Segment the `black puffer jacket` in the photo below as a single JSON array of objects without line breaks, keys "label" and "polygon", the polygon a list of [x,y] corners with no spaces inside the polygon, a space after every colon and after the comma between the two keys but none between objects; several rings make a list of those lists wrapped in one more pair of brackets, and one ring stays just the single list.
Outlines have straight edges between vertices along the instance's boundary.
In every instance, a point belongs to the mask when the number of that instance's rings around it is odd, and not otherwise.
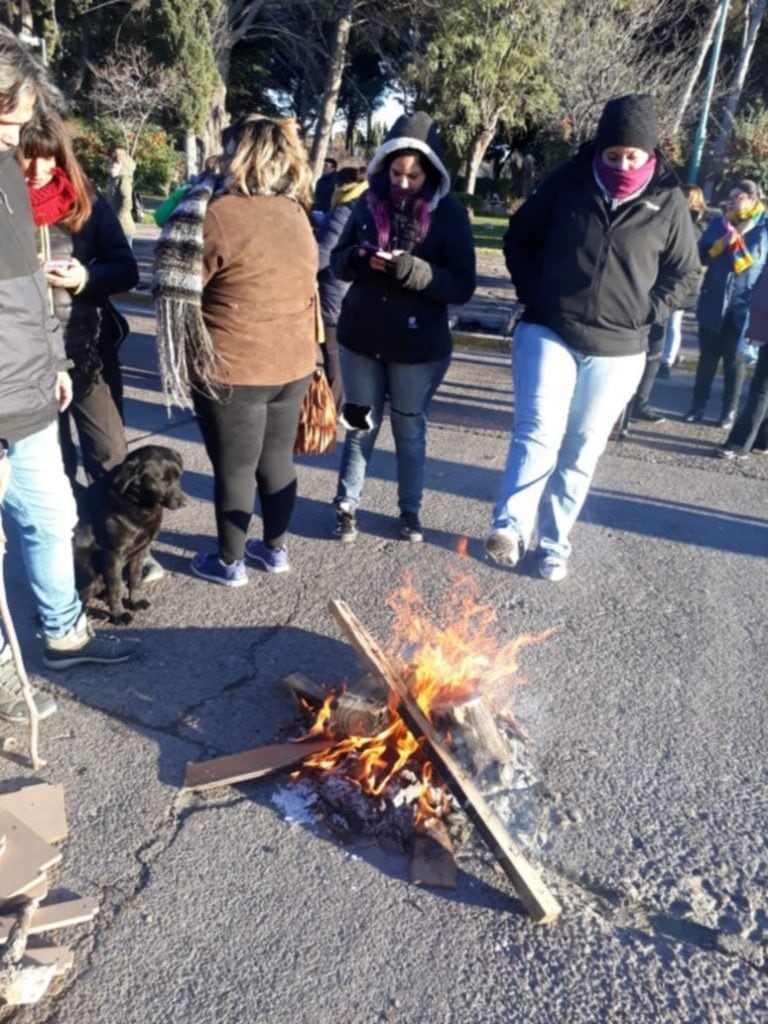
[{"label": "black puffer jacket", "polygon": [[438,134],[429,116],[419,112],[399,117],[368,165],[368,181],[385,169],[388,156],[404,149],[420,151],[435,169],[441,181],[432,201],[430,226],[421,243],[392,245],[392,250],[405,249],[407,254],[397,259],[387,272],[373,270],[358,251],[361,243],[377,244],[377,234],[369,203],[370,191],[358,202],[331,257],[331,267],[336,277],[353,283],[343,302],[337,329],[338,343],[352,351],[389,362],[410,363],[433,362],[451,355],[452,341],[448,323],[448,304],[463,304],[471,298],[476,282],[474,242],[466,209],[448,193],[450,178],[442,159]]},{"label": "black puffer jacket", "polygon": [[48,312],[47,287],[42,269],[37,258],[33,226],[25,181],[11,149],[0,154],[0,261],[0,438],[7,446],[43,429],[55,419],[57,412],[55,389],[57,372],[69,367],[58,322]]},{"label": "black puffer jacket", "polygon": [[645,352],[650,325],[664,322],[673,310],[686,307],[696,290],[700,266],[691,218],[678,181],[657,151],[657,169],[646,191],[611,210],[595,180],[592,166],[595,146],[587,145],[570,161],[553,172],[511,218],[504,240],[504,256],[520,301],[525,305],[524,319],[551,327],[572,348],[587,355],[616,356]]},{"label": "black puffer jacket", "polygon": [[48,227],[52,259],[64,259],[73,256],[87,268],[87,282],[83,291],[76,295],[64,288],[53,288],[54,311],[64,330],[66,353],[74,362],[72,373],[76,398],[87,392],[102,365],[97,350],[103,307],[111,295],[134,288],[139,278],[137,264],[117,217],[105,198],[98,196],[94,201],[91,214],[80,230],[74,234],[61,224]]}]

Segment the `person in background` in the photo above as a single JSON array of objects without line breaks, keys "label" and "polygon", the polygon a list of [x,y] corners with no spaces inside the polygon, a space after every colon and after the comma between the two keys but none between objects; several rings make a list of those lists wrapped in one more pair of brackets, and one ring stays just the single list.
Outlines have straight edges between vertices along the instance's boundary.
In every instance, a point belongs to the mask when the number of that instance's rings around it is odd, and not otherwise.
[{"label": "person in background", "polygon": [[134,180],[136,165],[134,160],[129,154],[126,149],[118,147],[112,152],[108,170],[110,181],[107,193],[107,197],[125,234],[128,245],[132,247],[136,226],[132,213],[133,207]]},{"label": "person in background", "polygon": [[338,171],[336,187],[334,191],[330,210],[318,223],[315,230],[319,253],[318,285],[322,318],[325,332],[325,342],[322,347],[324,367],[337,409],[341,408],[343,392],[336,330],[342,302],[350,284],[336,278],[330,266],[330,256],[359,198],[368,188],[366,178],[360,179],[358,168],[346,167]]},{"label": "person in background", "polygon": [[328,157],[323,161],[323,172],[315,185],[315,195],[313,207],[313,212],[316,220],[331,209],[332,199],[337,183],[337,162],[334,158]]},{"label": "person in background", "polygon": [[72,361],[73,401],[59,417],[60,434],[65,470],[73,484],[77,473],[77,452],[72,436],[72,419],[76,425],[85,472],[92,482],[123,461],[127,453],[123,422],[104,371],[99,347],[110,342],[101,333],[113,324],[111,317],[104,317],[104,309],[111,295],[132,289],[139,280],[137,264],[116,217],[106,200],[96,193],[75,157],[67,128],[57,114],[43,110],[22,128],[19,158],[27,183],[34,222],[40,239],[39,249],[45,261],[46,279],[53,295],[53,310],[63,330],[67,357]]},{"label": "person in background", "polygon": [[476,283],[474,243],[467,211],[449,192],[450,178],[443,161],[438,133],[427,113],[400,116],[368,166],[369,191],[357,203],[332,254],[330,267],[336,277],[352,283],[343,303],[337,327],[345,401],[341,421],[347,427],[335,497],[336,535],[344,543],[356,538],[356,513],[361,501],[368,463],[382,422],[385,400],[389,399],[391,425],[395,443],[401,539],[414,543],[424,539],[419,515],[423,497],[428,407],[451,362],[452,339],[448,323],[448,304],[461,304],[471,299]]},{"label": "person in background", "polygon": [[750,341],[758,347],[758,355],[753,370],[746,402],[723,445],[714,451],[719,457],[728,460],[745,460],[751,453],[764,455],[768,453],[768,265],[763,271],[752,292],[751,297],[747,335]]},{"label": "person in background", "polygon": [[485,542],[486,554],[501,565],[515,566],[523,556],[538,526],[537,571],[542,578],[557,582],[566,578],[571,549],[570,534],[588,494],[591,480],[614,423],[636,389],[645,365],[649,329],[687,301],[700,271],[695,241],[683,194],[657,146],[658,133],[652,99],[649,95],[632,94],[611,99],[603,109],[595,139],[553,172],[511,217],[503,245],[508,270],[525,310],[515,332],[512,360],[515,402],[512,436],[490,533]]},{"label": "person in background", "polygon": [[[0,204],[0,231],[9,243],[0,247],[0,460],[7,462],[3,470],[4,492],[0,497],[0,511],[14,523],[18,531],[21,556],[36,603],[43,643],[43,661],[50,669],[59,670],[85,663],[115,664],[130,658],[132,643],[92,632],[75,587],[71,537],[77,515],[71,487],[63,468],[58,435],[58,414],[66,409],[73,395],[61,330],[48,309],[46,276],[38,260],[25,180],[14,155],[22,127],[49,102],[51,92],[44,73],[10,31],[0,25]],[[11,722],[24,721],[28,713],[6,638],[0,636],[0,717]],[[55,712],[56,702],[46,693],[37,693],[34,699],[41,719]]]},{"label": "person in background", "polygon": [[705,230],[699,242],[700,258],[706,269],[697,307],[700,356],[696,372],[691,406],[684,418],[689,423],[702,423],[719,361],[723,362],[724,389],[718,427],[729,430],[733,426],[744,378],[744,366],[738,355],[739,344],[747,328],[750,294],[768,259],[768,224],[758,185],[753,181],[744,179],[733,183],[728,193],[725,216],[714,219]]},{"label": "person in background", "polygon": [[[269,573],[289,571],[286,536],[295,503],[297,484],[293,453],[302,402],[315,366],[317,249],[308,215],[311,204],[311,170],[293,122],[252,114],[238,118],[232,127],[217,169],[194,183],[168,219],[156,248],[154,292],[158,311],[158,336],[163,383],[170,400],[189,405],[189,389],[213,472],[218,551],[194,555],[191,570],[196,576],[230,588],[247,584],[245,556]],[[261,507],[264,540],[246,540],[257,490]]]},{"label": "person in background", "polygon": [[[667,321],[664,338],[664,346],[657,376],[664,378],[670,377],[673,369],[677,363],[682,342],[682,326],[684,310],[675,310]],[[709,221],[709,212],[703,191],[698,185],[686,185],[684,188],[697,242],[697,244]]]}]

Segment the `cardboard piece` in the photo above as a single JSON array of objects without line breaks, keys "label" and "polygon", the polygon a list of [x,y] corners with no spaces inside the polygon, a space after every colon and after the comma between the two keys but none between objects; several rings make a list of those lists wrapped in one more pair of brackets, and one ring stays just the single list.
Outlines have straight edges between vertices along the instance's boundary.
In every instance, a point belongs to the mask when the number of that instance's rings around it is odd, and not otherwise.
[{"label": "cardboard piece", "polygon": [[68,834],[64,800],[63,786],[40,783],[21,788],[11,793],[0,794],[0,812],[8,811],[48,842],[55,843],[64,840]]},{"label": "cardboard piece", "polygon": [[[58,928],[65,927],[89,921],[95,916],[99,909],[97,900],[90,898],[82,898],[41,906],[33,913],[27,934],[33,935]],[[0,920],[0,943],[5,943],[16,920],[15,915],[1,915]]]},{"label": "cardboard piece", "polygon": [[6,835],[6,849],[0,857],[0,904],[32,888],[42,880],[41,876],[46,869],[61,860],[62,854],[7,810],[0,814],[0,835]]}]

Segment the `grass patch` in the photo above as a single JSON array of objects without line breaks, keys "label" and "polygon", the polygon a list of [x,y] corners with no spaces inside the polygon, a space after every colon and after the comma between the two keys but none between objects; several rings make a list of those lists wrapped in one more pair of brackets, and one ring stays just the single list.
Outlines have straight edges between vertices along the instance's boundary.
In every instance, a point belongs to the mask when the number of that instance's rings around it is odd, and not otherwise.
[{"label": "grass patch", "polygon": [[508,224],[508,217],[504,216],[484,215],[476,215],[472,222],[472,227],[476,251],[480,254],[490,254],[502,252],[502,240]]}]

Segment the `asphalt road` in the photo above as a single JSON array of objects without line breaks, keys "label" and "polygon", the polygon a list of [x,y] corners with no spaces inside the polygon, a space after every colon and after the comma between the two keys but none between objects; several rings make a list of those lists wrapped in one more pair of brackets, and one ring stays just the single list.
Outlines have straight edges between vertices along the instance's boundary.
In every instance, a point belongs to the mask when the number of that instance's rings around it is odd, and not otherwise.
[{"label": "asphalt road", "polygon": [[[59,937],[75,945],[75,967],[59,993],[14,1016],[22,1024],[126,1024],[174,1021],[205,1024],[757,1024],[768,1019],[766,820],[768,457],[735,466],[712,458],[717,428],[681,424],[692,381],[681,373],[659,384],[654,399],[670,418],[606,452],[574,539],[571,577],[559,585],[535,579],[527,565],[511,573],[484,562],[481,549],[505,454],[512,405],[505,352],[460,350],[436,399],[429,441],[424,546],[398,542],[392,438],[385,427],[371,467],[357,543],[348,547],[330,539],[337,456],[300,460],[299,496],[290,544],[292,573],[274,578],[250,569],[249,586],[230,592],[190,576],[191,554],[214,544],[210,470],[194,422],[185,414],[166,415],[154,370],[151,308],[135,306],[125,354],[130,443],[171,443],[183,453],[189,505],[167,516],[156,553],[169,575],[152,589],[152,607],[122,632],[141,639],[141,655],[128,665],[45,674],[35,640],[31,601],[13,545],[5,565],[14,614],[37,683],[56,692],[61,710],[42,727],[43,779],[64,785],[70,826],[56,889],[101,898],[98,918]],[[335,684],[360,674],[359,664],[326,610],[329,597],[343,597],[378,639],[388,637],[393,614],[384,601],[407,573],[434,609],[471,580],[495,614],[499,643],[556,626],[553,637],[520,653],[520,669],[528,683],[514,694],[515,711],[528,734],[535,829],[526,849],[565,908],[557,924],[534,927],[483,845],[471,836],[458,848],[459,884],[454,892],[414,888],[404,859],[369,842],[344,843],[320,823],[282,776],[196,796],[179,793],[185,764],[295,735],[298,721],[278,682],[292,670]],[[3,787],[33,774],[6,756],[0,762]],[[460,537],[469,538],[466,559],[456,553]]]}]

